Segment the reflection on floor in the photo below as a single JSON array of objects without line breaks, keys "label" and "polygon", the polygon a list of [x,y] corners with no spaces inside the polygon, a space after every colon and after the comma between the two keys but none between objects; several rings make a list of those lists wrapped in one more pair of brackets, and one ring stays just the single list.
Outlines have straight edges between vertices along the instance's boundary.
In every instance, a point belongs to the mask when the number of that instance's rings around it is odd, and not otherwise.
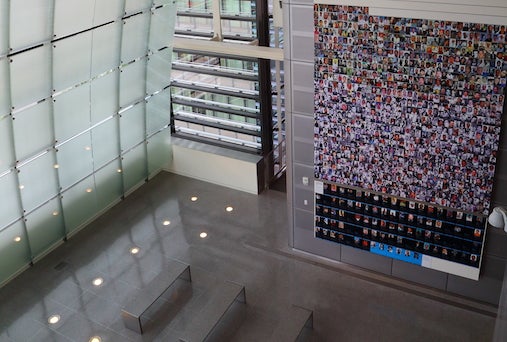
[{"label": "reflection on floor", "polygon": [[[469,305],[461,305],[459,299],[447,296],[424,295],[426,290],[413,291],[414,285],[392,282],[370,272],[356,271],[347,266],[308,258],[287,248],[287,222],[285,193],[269,190],[257,196],[166,173],[162,173],[20,276],[0,290],[0,341],[91,341],[96,335],[102,341],[176,341],[179,336],[197,328],[193,319],[211,298],[219,283],[227,280],[245,285],[247,303],[232,307],[221,327],[220,341],[273,341],[290,316],[290,308],[295,305],[314,310],[314,329],[305,336],[312,341],[490,341],[494,330],[494,310],[475,310]],[[170,259],[191,265],[192,279],[191,285],[180,279],[146,315],[146,332],[142,336],[125,328],[120,315],[121,307],[161,271]],[[53,315],[60,320],[51,325],[47,320]],[[131,254],[132,248],[139,248],[136,254]],[[225,211],[230,205],[233,211]]]}]

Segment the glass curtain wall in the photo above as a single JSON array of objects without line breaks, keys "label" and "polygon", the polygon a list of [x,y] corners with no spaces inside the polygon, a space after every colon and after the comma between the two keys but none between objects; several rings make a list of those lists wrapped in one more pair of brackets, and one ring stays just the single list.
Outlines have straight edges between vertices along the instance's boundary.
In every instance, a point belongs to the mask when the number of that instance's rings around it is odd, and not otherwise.
[{"label": "glass curtain wall", "polygon": [[42,256],[56,244],[65,239],[160,170],[170,159],[170,131],[169,126],[171,49],[176,9],[172,0],[107,0],[22,0],[10,1],[0,0],[0,192],[2,196],[0,208],[0,284]]}]

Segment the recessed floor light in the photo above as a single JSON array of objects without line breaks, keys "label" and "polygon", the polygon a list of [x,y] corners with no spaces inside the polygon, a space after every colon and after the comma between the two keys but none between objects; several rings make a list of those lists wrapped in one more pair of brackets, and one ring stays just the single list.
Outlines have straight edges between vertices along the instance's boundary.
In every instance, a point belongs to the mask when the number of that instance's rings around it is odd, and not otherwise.
[{"label": "recessed floor light", "polygon": [[53,324],[55,324],[59,322],[60,318],[60,316],[58,315],[53,315],[48,318],[48,323]]},{"label": "recessed floor light", "polygon": [[233,211],[233,207],[232,206],[228,206],[224,209],[228,212],[232,212]]},{"label": "recessed floor light", "polygon": [[90,338],[89,342],[101,342],[101,338],[98,336],[94,336]]},{"label": "recessed floor light", "polygon": [[13,240],[16,242],[20,242],[21,241],[21,237],[20,236],[16,236]]},{"label": "recessed floor light", "polygon": [[95,278],[92,283],[93,283],[94,286],[98,286],[102,285],[104,281],[103,278],[99,277],[97,278]]},{"label": "recessed floor light", "polygon": [[199,236],[202,238],[206,238],[207,237],[207,233],[205,232],[201,232]]},{"label": "recessed floor light", "polygon": [[164,220],[162,224],[165,226],[171,225],[169,224],[172,223],[168,220]]},{"label": "recessed floor light", "polygon": [[193,196],[189,199],[194,202],[198,200],[198,197],[197,196]]},{"label": "recessed floor light", "polygon": [[136,255],[134,254],[138,254],[140,250],[138,247],[134,247],[130,249],[130,253]]}]

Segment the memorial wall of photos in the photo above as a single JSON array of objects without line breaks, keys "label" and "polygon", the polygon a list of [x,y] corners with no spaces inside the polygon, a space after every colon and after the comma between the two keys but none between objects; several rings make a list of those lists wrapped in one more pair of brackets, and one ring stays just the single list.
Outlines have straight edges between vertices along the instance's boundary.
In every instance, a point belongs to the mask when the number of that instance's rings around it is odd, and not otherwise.
[{"label": "memorial wall of photos", "polygon": [[[485,227],[484,215],[489,212],[504,102],[507,74],[506,26],[435,20],[390,17],[370,15],[368,7],[315,4],[315,68],[314,73],[315,95],[314,157],[315,177],[324,187],[316,193],[315,236],[429,267],[420,256],[430,256],[425,260],[446,260],[433,263],[437,269],[474,278],[478,277]],[[434,212],[420,212],[411,208],[393,207],[393,200],[434,208]],[[335,185],[340,189],[353,189],[362,195],[355,200],[329,189]],[[388,203],[373,203],[373,196],[388,197]],[[364,211],[372,206],[379,209],[380,215]],[[452,269],[456,265],[467,266],[465,273]],[[373,222],[386,225],[386,229],[372,226]],[[437,211],[446,212],[443,218]]]}]

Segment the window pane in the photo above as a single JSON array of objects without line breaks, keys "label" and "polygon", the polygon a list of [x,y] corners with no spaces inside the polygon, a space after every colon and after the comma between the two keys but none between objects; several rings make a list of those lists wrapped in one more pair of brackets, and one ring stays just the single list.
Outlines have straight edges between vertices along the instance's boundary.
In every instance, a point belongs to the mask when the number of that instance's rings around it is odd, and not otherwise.
[{"label": "window pane", "polygon": [[106,208],[114,202],[121,198],[123,194],[122,177],[119,160],[117,159],[109,164],[105,167],[95,173],[95,182],[97,190],[97,202],[98,208]]},{"label": "window pane", "polygon": [[122,9],[124,0],[108,0],[106,1],[95,1],[95,13],[93,18],[94,22],[93,22],[95,26],[121,18],[123,14]]},{"label": "window pane", "polygon": [[59,38],[71,34],[82,31],[92,26],[94,13],[94,5],[97,0],[55,0],[54,29],[55,37]]},{"label": "window pane", "polygon": [[24,187],[20,191],[24,210],[28,212],[58,194],[57,178],[56,173],[54,152],[52,151],[33,160],[19,168],[19,179],[20,187]]},{"label": "window pane", "polygon": [[95,188],[92,175],[74,186],[63,193],[62,200],[63,209],[65,214],[64,216],[67,232],[71,232],[82,225],[97,213]]},{"label": "window pane", "polygon": [[90,133],[85,133],[58,147],[57,158],[59,168],[60,186],[65,189],[85,177],[91,174],[93,170],[92,154],[93,152],[91,142]]},{"label": "window pane", "polygon": [[[50,20],[53,10],[52,1],[48,0],[17,0],[15,1],[10,1],[10,20],[11,24],[10,31],[10,47],[14,50],[25,48],[41,42],[47,41],[51,39],[51,30],[52,28]],[[1,4],[0,11],[4,11]]]},{"label": "window pane", "polygon": [[145,95],[145,85],[146,59],[141,59],[122,68],[120,76],[120,106],[124,107],[133,103],[140,100],[144,99]]},{"label": "window pane", "polygon": [[53,78],[54,88],[57,92],[63,90],[71,86],[75,86],[91,78],[90,72],[91,58],[90,52],[92,41],[92,32],[85,32],[53,43]]},{"label": "window pane", "polygon": [[14,165],[15,159],[12,152],[12,139],[10,125],[11,127],[11,119],[10,115],[0,119],[0,173],[5,171]]},{"label": "window pane", "polygon": [[124,188],[126,192],[131,189],[138,185],[147,177],[146,170],[146,158],[145,145],[141,144],[135,148],[124,155],[123,156],[123,164],[124,184]]},{"label": "window pane", "polygon": [[147,134],[149,135],[161,129],[169,124],[170,118],[169,116],[170,112],[170,90],[168,89],[151,97],[147,101],[146,107],[147,125]]},{"label": "window pane", "polygon": [[85,84],[72,89],[54,98],[55,128],[56,139],[58,142],[62,142],[84,131],[90,127],[90,84]]},{"label": "window pane", "polygon": [[148,29],[149,27],[150,13],[145,13],[130,17],[124,20],[123,34],[122,35],[123,39],[122,41],[121,56],[122,64],[129,62],[135,59],[146,55],[147,51]]},{"label": "window pane", "polygon": [[144,101],[121,113],[120,121],[120,125],[121,145],[122,151],[125,151],[144,140],[145,138],[145,133],[144,129],[145,123],[145,114],[146,106]]},{"label": "window pane", "polygon": [[116,117],[114,117],[109,120],[96,127],[92,131],[93,161],[95,170],[110,162],[114,159],[119,157],[120,153],[118,143],[118,130]]},{"label": "window pane", "polygon": [[118,77],[119,71],[116,71],[92,81],[91,86],[91,126],[109,117],[117,112],[118,108]]},{"label": "window pane", "polygon": [[131,14],[151,7],[152,0],[126,0],[125,9],[125,13],[127,14]]},{"label": "window pane", "polygon": [[50,201],[30,214],[26,218],[26,225],[33,257],[36,257],[64,237],[65,230],[64,225],[63,218],[61,214],[60,203],[58,198],[57,198]]},{"label": "window pane", "polygon": [[114,68],[118,67],[120,60],[120,42],[122,23],[120,22],[115,22],[93,30],[92,34],[93,38],[92,61],[92,67],[91,76],[94,77]]},{"label": "window pane", "polygon": [[9,21],[8,1],[1,1],[0,4],[0,55],[8,54],[9,48],[8,44],[9,38],[9,29],[8,25]]},{"label": "window pane", "polygon": [[16,175],[14,172],[10,172],[0,178],[0,192],[3,198],[7,198],[11,200],[6,201],[2,201],[2,205],[0,207],[0,228],[4,227],[13,222],[17,219],[21,217],[21,214],[18,202],[19,196],[17,185]]},{"label": "window pane", "polygon": [[28,243],[24,231],[23,224],[19,221],[1,232],[0,233],[0,283],[3,282],[22,268],[30,263],[30,259]]},{"label": "window pane", "polygon": [[23,160],[30,156],[42,151],[53,145],[53,129],[51,123],[51,105],[50,101],[45,101],[14,115],[13,123],[15,143],[17,158],[19,160]]},{"label": "window pane", "polygon": [[25,52],[11,57],[11,86],[12,106],[18,108],[38,101],[47,98],[51,95],[51,84],[47,81],[51,79],[50,65],[51,47],[46,45]]},{"label": "window pane", "polygon": [[170,129],[166,128],[148,139],[148,171],[151,176],[162,169],[167,167],[171,158],[170,150],[171,134]]},{"label": "window pane", "polygon": [[165,6],[157,9],[152,16],[151,21],[150,33],[149,42],[149,49],[152,51],[156,51],[163,47],[169,46],[173,36],[175,26],[176,13],[175,6]]},{"label": "window pane", "polygon": [[152,55],[147,62],[147,87],[146,94],[152,94],[157,91],[159,91],[166,87],[170,85],[171,61],[172,50],[166,49]]}]

